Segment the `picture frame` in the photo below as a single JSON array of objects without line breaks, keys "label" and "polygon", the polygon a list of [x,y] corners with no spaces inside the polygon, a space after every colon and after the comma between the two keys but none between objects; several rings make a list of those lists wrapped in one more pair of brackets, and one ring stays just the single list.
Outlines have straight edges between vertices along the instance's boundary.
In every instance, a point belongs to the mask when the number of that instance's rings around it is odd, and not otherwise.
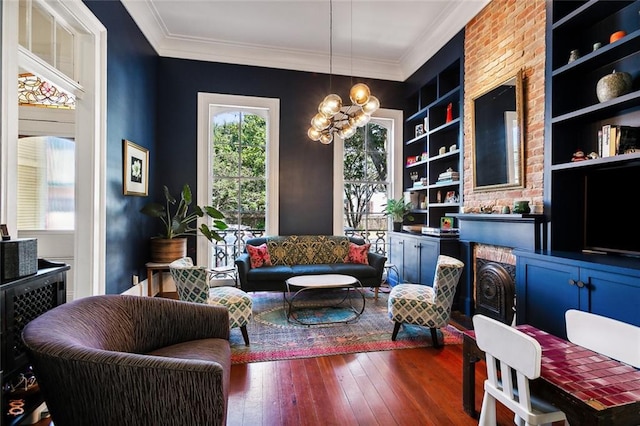
[{"label": "picture frame", "polygon": [[448,230],[452,229],[453,227],[453,217],[442,216],[440,220],[440,225],[441,229]]},{"label": "picture frame", "polygon": [[415,126],[415,137],[417,137],[421,136],[425,133],[424,126],[423,124],[419,124]]},{"label": "picture frame", "polygon": [[148,196],[149,159],[149,151],[145,148],[123,138],[123,195]]},{"label": "picture frame", "polygon": [[11,239],[10,235],[8,231],[8,228],[6,224],[0,224],[0,231],[1,239],[4,241],[9,240]]}]

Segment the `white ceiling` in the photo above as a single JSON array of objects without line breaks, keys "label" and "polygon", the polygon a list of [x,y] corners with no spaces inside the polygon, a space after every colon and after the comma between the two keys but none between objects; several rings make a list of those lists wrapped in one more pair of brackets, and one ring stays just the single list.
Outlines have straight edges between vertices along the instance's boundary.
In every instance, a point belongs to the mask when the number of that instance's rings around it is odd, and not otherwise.
[{"label": "white ceiling", "polygon": [[[160,56],[315,72],[329,73],[400,81],[404,81],[466,25],[490,0],[332,0],[235,0],[121,0],[124,5],[156,51]],[[330,38],[333,52],[330,59]]]}]

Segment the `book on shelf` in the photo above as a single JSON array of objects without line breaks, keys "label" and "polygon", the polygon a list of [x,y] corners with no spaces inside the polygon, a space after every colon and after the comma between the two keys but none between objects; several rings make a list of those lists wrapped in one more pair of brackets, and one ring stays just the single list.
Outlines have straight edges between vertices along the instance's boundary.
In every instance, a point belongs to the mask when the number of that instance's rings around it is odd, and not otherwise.
[{"label": "book on shelf", "polygon": [[607,124],[602,126],[602,142],[601,147],[598,151],[600,152],[600,157],[604,158],[605,157],[609,157],[611,152],[610,147],[610,137],[611,125]]},{"label": "book on shelf", "polygon": [[598,132],[598,153],[600,157],[606,157],[633,152],[640,150],[640,127],[621,125],[615,125],[605,124]]},{"label": "book on shelf", "polygon": [[422,234],[426,235],[442,237],[457,237],[459,234],[459,228],[452,228],[446,229],[440,228],[423,226],[422,229]]},{"label": "book on shelf", "polygon": [[637,152],[640,148],[640,127],[630,126],[617,126],[616,139],[616,150],[617,154],[624,154],[632,152]]}]

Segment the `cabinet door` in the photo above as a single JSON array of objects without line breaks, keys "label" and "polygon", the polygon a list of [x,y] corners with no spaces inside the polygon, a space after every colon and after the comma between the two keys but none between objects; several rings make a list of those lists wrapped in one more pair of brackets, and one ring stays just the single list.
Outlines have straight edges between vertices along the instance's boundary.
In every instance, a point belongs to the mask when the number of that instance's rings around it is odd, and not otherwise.
[{"label": "cabinet door", "polygon": [[613,273],[600,270],[595,270],[583,268],[581,271],[581,280],[587,284],[589,290],[587,298],[580,297],[580,309],[636,325],[640,327],[640,311],[637,304],[640,300],[640,284],[637,277]]},{"label": "cabinet door", "polygon": [[565,321],[564,317],[566,309],[580,309],[580,291],[586,292],[586,287],[578,288],[579,268],[575,266],[529,258],[518,257],[517,261],[516,282],[516,320],[518,324],[530,324],[559,337],[566,338]]},{"label": "cabinet door", "polygon": [[[402,279],[404,276],[404,238],[395,234],[391,234],[389,241],[389,262],[395,265],[398,269],[399,274]],[[392,275],[391,280],[396,279]]]},{"label": "cabinet door", "polygon": [[440,252],[440,245],[439,241],[431,240],[425,240],[420,242],[419,256],[420,266],[420,283],[431,286],[433,283],[438,256]]},{"label": "cabinet door", "polygon": [[418,238],[410,237],[406,237],[404,247],[404,269],[403,276],[405,280],[410,283],[420,283],[420,242]]}]

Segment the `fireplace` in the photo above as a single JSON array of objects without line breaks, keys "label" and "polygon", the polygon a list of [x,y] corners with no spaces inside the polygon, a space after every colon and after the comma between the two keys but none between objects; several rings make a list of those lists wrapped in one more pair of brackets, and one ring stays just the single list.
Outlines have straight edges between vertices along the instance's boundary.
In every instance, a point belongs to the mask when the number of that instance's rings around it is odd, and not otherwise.
[{"label": "fireplace", "polygon": [[475,313],[483,314],[507,324],[511,324],[514,318],[515,298],[515,265],[508,264],[485,259],[477,259],[475,266]]},{"label": "fireplace", "polygon": [[513,249],[530,250],[539,250],[546,244],[546,223],[543,215],[497,214],[458,214],[457,217],[460,230],[460,241],[462,245],[463,261],[468,266],[461,302],[464,307],[463,313],[470,317],[477,312],[508,324],[518,322],[515,316],[516,260],[513,254]]}]

